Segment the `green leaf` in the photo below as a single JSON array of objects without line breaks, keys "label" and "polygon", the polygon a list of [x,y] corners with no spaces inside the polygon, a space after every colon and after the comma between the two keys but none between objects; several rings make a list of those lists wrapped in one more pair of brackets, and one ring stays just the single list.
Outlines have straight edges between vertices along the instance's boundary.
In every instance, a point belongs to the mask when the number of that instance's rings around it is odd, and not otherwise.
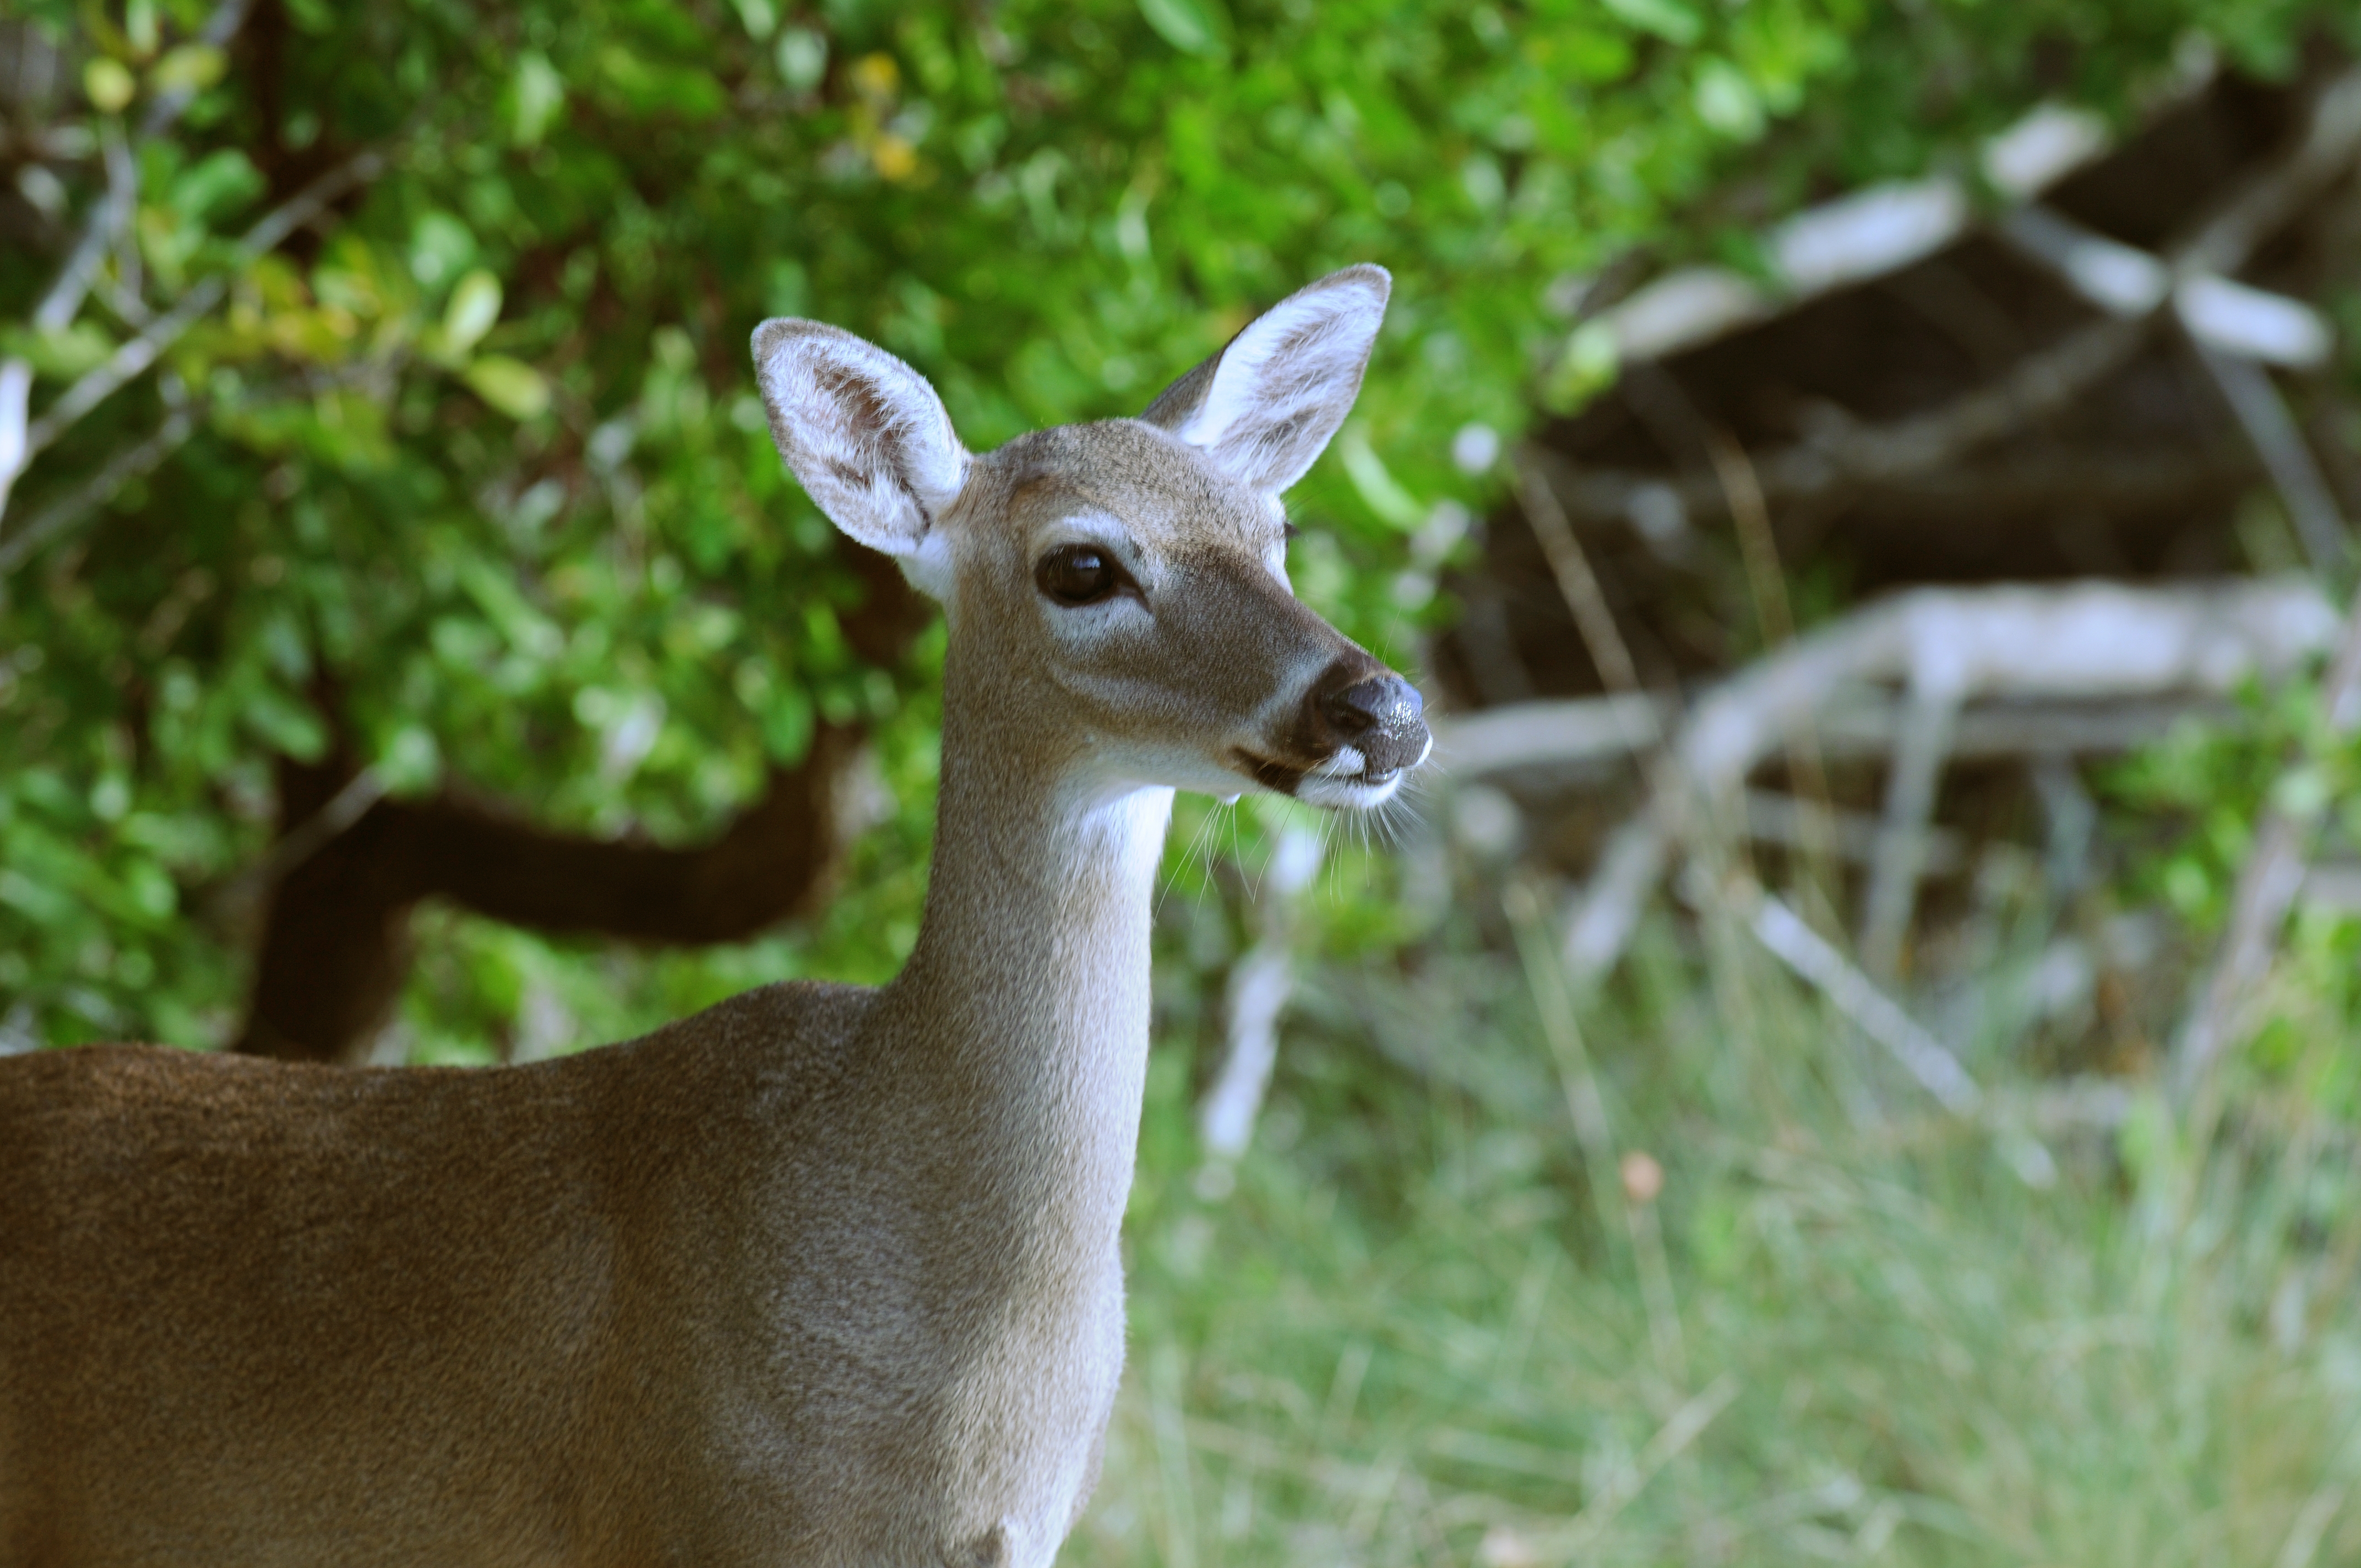
[{"label": "green leaf", "polygon": [[260,685],[248,695],[243,715],[248,727],[272,750],[302,762],[315,761],[324,752],[327,734],[316,713],[275,686]]},{"label": "green leaf", "polygon": [[396,795],[415,795],[430,790],[440,779],[443,764],[441,750],[431,730],[413,722],[397,729],[385,745],[376,765],[389,791]]},{"label": "green leaf", "polygon": [[1400,531],[1416,529],[1425,513],[1416,498],[1401,486],[1370,445],[1365,428],[1358,422],[1348,425],[1335,445],[1354,488],[1372,511]]},{"label": "green leaf", "polygon": [[462,277],[446,304],[442,327],[441,351],[454,357],[464,356],[474,347],[499,319],[503,295],[500,281],[489,270],[478,268]]},{"label": "green leaf", "polygon": [[509,115],[511,142],[517,147],[537,147],[558,121],[566,104],[565,82],[546,56],[537,51],[526,51],[519,57],[510,86]]},{"label": "green leaf", "polygon": [[160,33],[156,9],[156,0],[127,0],[125,9],[125,37],[135,54],[142,60],[152,56],[159,46]]},{"label": "green leaf", "polygon": [[94,323],[85,320],[47,334],[13,329],[4,335],[7,354],[24,356],[40,376],[63,379],[77,378],[105,361],[115,350],[115,342]]},{"label": "green leaf", "polygon": [[1752,83],[1732,63],[1712,58],[1700,64],[1696,81],[1695,101],[1699,118],[1714,129],[1739,141],[1752,141],[1763,132],[1765,116],[1763,104]]},{"label": "green leaf", "polygon": [[550,397],[547,382],[538,371],[523,362],[505,356],[489,355],[478,357],[463,372],[463,379],[489,404],[511,418],[521,422],[536,418],[547,409]]},{"label": "green leaf", "polygon": [[1561,351],[1543,382],[1539,395],[1543,407],[1554,413],[1569,413],[1613,383],[1620,362],[1613,328],[1605,321],[1591,321],[1569,334]]},{"label": "green leaf", "polygon": [[453,280],[474,263],[478,248],[476,237],[467,225],[446,212],[430,210],[421,214],[412,225],[409,258],[410,269],[420,284],[432,291]]},{"label": "green leaf", "polygon": [[195,221],[209,221],[248,202],[267,189],[267,181],[242,150],[224,148],[209,154],[187,169],[170,185],[169,199],[173,209]]},{"label": "green leaf", "polygon": [[601,49],[598,57],[601,79],[630,113],[642,116],[668,114],[700,122],[719,114],[727,103],[726,95],[709,74],[693,68],[656,61],[620,43],[610,43]]},{"label": "green leaf", "polygon": [[800,92],[812,90],[819,84],[825,73],[829,51],[826,37],[810,28],[790,26],[781,33],[774,55],[782,78],[791,89]]},{"label": "green leaf", "polygon": [[133,861],[120,874],[124,889],[133,905],[151,921],[162,922],[174,912],[178,902],[177,891],[170,876],[153,861]]},{"label": "green leaf", "polygon": [[1223,52],[1229,34],[1228,20],[1218,0],[1137,0],[1139,12],[1156,32],[1176,49],[1189,54],[1207,56]]},{"label": "green leaf", "polygon": [[137,92],[137,83],[128,69],[115,60],[102,56],[89,60],[83,71],[84,90],[92,104],[104,114],[119,114],[131,101]]},{"label": "green leaf", "polygon": [[1603,0],[1608,10],[1631,26],[1678,46],[1692,45],[1701,35],[1704,24],[1695,10],[1679,0]]},{"label": "green leaf", "polygon": [[219,82],[226,71],[226,56],[221,49],[203,43],[190,43],[176,48],[166,54],[149,72],[150,84],[159,92],[201,91]]}]

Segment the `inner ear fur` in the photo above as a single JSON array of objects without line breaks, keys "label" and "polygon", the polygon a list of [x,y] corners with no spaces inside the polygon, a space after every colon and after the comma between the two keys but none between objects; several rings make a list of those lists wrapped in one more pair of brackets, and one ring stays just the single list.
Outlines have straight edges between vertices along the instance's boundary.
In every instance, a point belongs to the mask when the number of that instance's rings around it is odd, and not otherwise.
[{"label": "inner ear fur", "polygon": [[1202,449],[1219,468],[1240,481],[1271,493],[1286,489],[1307,471],[1342,424],[1357,394],[1390,291],[1390,275],[1376,265],[1361,264],[1334,272],[1291,295],[1245,327],[1223,351],[1189,371],[1157,398],[1140,418]]},{"label": "inner ear fur", "polygon": [[906,558],[921,549],[937,518],[959,496],[970,460],[938,395],[925,378],[896,356],[840,328],[807,320],[780,318],[763,322],[752,336],[752,354],[774,445],[814,501],[846,535],[887,554]]}]

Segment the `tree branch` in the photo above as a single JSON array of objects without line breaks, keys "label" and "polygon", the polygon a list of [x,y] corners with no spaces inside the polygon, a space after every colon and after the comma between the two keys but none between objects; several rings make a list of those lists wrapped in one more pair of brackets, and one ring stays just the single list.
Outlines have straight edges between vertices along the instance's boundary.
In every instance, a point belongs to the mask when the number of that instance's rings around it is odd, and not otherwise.
[{"label": "tree branch", "polygon": [[[606,936],[652,943],[697,945],[747,938],[823,897],[851,817],[843,786],[861,739],[852,729],[821,727],[802,763],[773,772],[766,793],[710,842],[679,849],[548,831],[492,807],[448,795],[424,803],[380,800],[291,869],[274,891],[239,1051],[317,1061],[350,1059],[385,1021],[409,968],[408,914],[419,901],[438,897],[488,917],[550,933]],[[288,839],[347,797],[352,777],[336,767],[281,764],[281,813],[291,825]]]},{"label": "tree branch", "polygon": [[420,874],[425,894],[445,897],[481,916],[549,932],[597,934],[657,943],[702,944],[743,939],[786,916],[818,892],[847,813],[839,796],[858,740],[854,731],[829,727],[817,732],[807,758],[796,768],[774,770],[765,795],[709,844],[686,849],[591,839],[550,831],[448,796],[422,806],[395,808],[414,817]]},{"label": "tree branch", "polygon": [[[1874,424],[1856,424],[1755,459],[1763,499],[1773,505],[1910,478],[2066,407],[2133,358],[2174,296],[2169,289],[2136,310],[2078,329],[2021,361],[2013,371],[1927,413]],[[2361,71],[2339,78],[2316,97],[2303,134],[2293,148],[2238,188],[2213,214],[2165,254],[2165,265],[2174,280],[2235,273],[2322,188],[2349,169],[2361,150]],[[1691,474],[1670,481],[1646,474],[1582,469],[1563,457],[1549,457],[1554,489],[1571,514],[1601,521],[1633,516],[1633,509],[1674,501],[1689,517],[1720,515],[1727,504],[1721,485],[1710,475]]]},{"label": "tree branch", "polygon": [[[2158,588],[2103,583],[1912,591],[1858,609],[1796,640],[1705,692],[1677,728],[1668,766],[1652,770],[1650,802],[1618,832],[1568,918],[1567,963],[1579,980],[1612,967],[1672,850],[1696,828],[1694,806],[1738,806],[1748,774],[1792,735],[1814,729],[1829,755],[1889,751],[1906,727],[1907,708],[1876,690],[1898,682],[1957,706],[1940,746],[1947,755],[2036,754],[2102,748],[2154,734],[2193,696],[2222,696],[2246,677],[2282,675],[2336,638],[2337,612],[2307,578]],[[1438,759],[1462,778],[1516,767],[1620,759],[1643,750],[1634,733],[1673,718],[1644,696],[1521,704],[1436,724]],[[1892,820],[1923,819],[1916,788]],[[2355,652],[2355,694],[2348,707],[2361,707],[2361,652]]]}]

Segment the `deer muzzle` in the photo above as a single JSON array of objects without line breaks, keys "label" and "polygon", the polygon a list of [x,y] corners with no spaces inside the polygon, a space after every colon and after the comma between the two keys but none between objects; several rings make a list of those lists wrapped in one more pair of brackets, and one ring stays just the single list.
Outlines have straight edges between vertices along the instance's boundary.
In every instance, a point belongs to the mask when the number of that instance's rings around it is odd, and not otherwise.
[{"label": "deer muzzle", "polygon": [[1299,730],[1320,761],[1301,772],[1290,792],[1312,804],[1337,807],[1368,808],[1391,796],[1405,773],[1422,762],[1433,745],[1419,692],[1402,677],[1362,656],[1334,663],[1307,694]]}]

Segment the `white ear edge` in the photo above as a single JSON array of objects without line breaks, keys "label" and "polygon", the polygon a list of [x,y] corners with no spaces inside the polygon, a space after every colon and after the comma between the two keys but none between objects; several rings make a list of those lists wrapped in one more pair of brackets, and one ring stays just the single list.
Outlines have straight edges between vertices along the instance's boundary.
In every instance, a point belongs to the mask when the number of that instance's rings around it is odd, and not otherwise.
[{"label": "white ear edge", "polygon": [[916,548],[897,559],[905,579],[915,588],[940,603],[949,604],[955,581],[954,565],[948,539],[939,530],[929,531]]},{"label": "white ear edge", "polygon": [[1385,313],[1391,280],[1382,269],[1365,264],[1331,274],[1277,304],[1245,328],[1222,354],[1201,403],[1174,434],[1214,456],[1221,466],[1273,491],[1283,489],[1309,468],[1350,411]]},{"label": "white ear edge", "polygon": [[759,384],[777,449],[816,504],[850,537],[892,555],[908,557],[928,538],[935,518],[957,499],[971,464],[941,403],[923,377],[894,356],[845,331],[820,323],[783,318],[764,322],[753,334],[752,347]]}]

